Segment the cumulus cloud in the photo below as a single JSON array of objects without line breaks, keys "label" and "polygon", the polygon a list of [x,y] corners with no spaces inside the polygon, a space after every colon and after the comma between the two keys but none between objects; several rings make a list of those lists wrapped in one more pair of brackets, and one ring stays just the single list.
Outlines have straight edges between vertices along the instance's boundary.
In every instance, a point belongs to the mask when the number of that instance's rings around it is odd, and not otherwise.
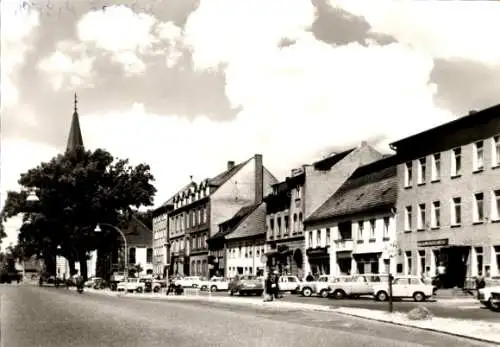
[{"label": "cumulus cloud", "polygon": [[438,58],[456,58],[476,60],[485,63],[498,63],[500,59],[500,45],[497,44],[500,31],[500,3],[495,1],[414,1],[406,0],[402,1],[380,0],[330,0],[330,4],[335,7],[339,7],[354,15],[364,17],[371,26],[371,32],[389,34],[402,43],[409,44]]},{"label": "cumulus cloud", "polygon": [[2,105],[2,110],[15,106],[18,102],[18,91],[16,85],[16,77],[19,67],[24,63],[26,54],[32,47],[33,31],[39,24],[39,15],[37,11],[26,9],[22,7],[22,1],[12,0],[14,1],[1,1],[1,20],[2,24],[1,37],[1,69],[2,81],[1,85]]},{"label": "cumulus cloud", "polygon": [[76,87],[92,87],[92,71],[94,62],[97,57],[89,57],[86,52],[84,45],[73,42],[60,42],[56,51],[49,56],[41,60],[38,65],[39,69],[46,73],[53,88],[56,92],[62,89],[73,89]]},{"label": "cumulus cloud", "polygon": [[82,16],[77,25],[78,38],[83,42],[94,46],[110,54],[113,61],[121,64],[126,74],[131,75],[142,74],[147,68],[141,56],[163,54],[167,55],[166,62],[171,67],[179,56],[178,38],[180,34],[180,29],[170,22],[164,23],[159,22],[153,15],[141,12],[136,13],[128,7],[120,5],[109,6],[104,10],[91,11]]}]

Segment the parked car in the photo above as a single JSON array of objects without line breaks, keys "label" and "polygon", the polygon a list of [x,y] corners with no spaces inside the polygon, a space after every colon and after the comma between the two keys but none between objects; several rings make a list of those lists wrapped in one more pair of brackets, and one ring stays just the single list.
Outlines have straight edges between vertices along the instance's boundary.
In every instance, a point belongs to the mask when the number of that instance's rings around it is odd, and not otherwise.
[{"label": "parked car", "polygon": [[497,289],[495,289],[491,292],[490,305],[490,309],[494,311],[500,311],[500,287],[494,287]]},{"label": "parked car", "polygon": [[327,275],[321,275],[316,281],[306,282],[300,282],[298,292],[299,293],[306,297],[309,297],[314,294],[318,294],[326,298],[329,294],[329,284],[334,282],[335,276]]},{"label": "parked car", "polygon": [[152,292],[156,293],[160,292],[160,291],[162,287],[161,283],[150,278],[142,278],[141,277],[140,282],[144,283],[145,286],[144,289],[145,292]]},{"label": "parked car", "polygon": [[126,283],[125,281],[118,283],[117,288],[118,291],[134,292],[141,293],[145,291],[145,283],[140,280],[141,279],[135,278],[129,278]]},{"label": "parked car", "polygon": [[239,295],[250,295],[254,294],[258,295],[262,295],[264,291],[264,280],[262,277],[250,276],[243,276],[239,278],[234,278],[229,284],[229,291],[230,295],[238,294]]},{"label": "parked car", "polygon": [[478,299],[482,305],[486,306],[488,308],[494,308],[492,305],[492,293],[495,292],[495,293],[500,291],[500,276],[493,276],[485,279],[485,287],[478,290]]},{"label": "parked car", "polygon": [[329,295],[336,299],[342,299],[346,297],[357,297],[361,295],[373,295],[373,289],[372,282],[370,276],[364,275],[354,275],[352,276],[340,276],[336,277],[333,283],[329,284]]},{"label": "parked car", "polygon": [[123,272],[115,272],[111,275],[110,282],[110,287],[112,291],[118,290],[117,289],[117,285],[125,280],[125,273]]},{"label": "parked car", "polygon": [[197,288],[199,287],[202,280],[203,279],[199,276],[188,276],[179,279],[175,282],[176,284],[181,286],[185,288],[188,287]]},{"label": "parked car", "polygon": [[91,277],[91,278],[87,280],[84,284],[84,287],[89,288],[99,289],[103,289],[105,286],[105,280],[99,277]]},{"label": "parked car", "polygon": [[280,276],[279,281],[279,288],[281,292],[289,292],[293,294],[298,292],[300,288],[300,284],[301,282],[298,278],[297,276],[290,276],[286,275],[284,276]]},{"label": "parked car", "polygon": [[[433,285],[424,283],[420,277],[416,276],[411,276],[396,276],[393,281],[392,286],[392,294],[393,298],[412,298],[418,302],[424,301],[434,295]],[[389,297],[389,292],[388,283],[384,281],[373,285],[373,291],[375,299],[379,301],[386,301]]]},{"label": "parked car", "polygon": [[228,291],[229,289],[229,280],[225,278],[219,277],[213,277],[209,280],[204,280],[200,282],[200,290],[209,290],[213,292],[218,291]]}]

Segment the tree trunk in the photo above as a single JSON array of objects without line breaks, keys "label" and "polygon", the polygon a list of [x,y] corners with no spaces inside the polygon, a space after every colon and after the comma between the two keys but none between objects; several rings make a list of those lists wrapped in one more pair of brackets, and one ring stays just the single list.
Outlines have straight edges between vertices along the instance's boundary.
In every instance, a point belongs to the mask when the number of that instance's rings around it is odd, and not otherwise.
[{"label": "tree trunk", "polygon": [[75,261],[75,257],[70,254],[69,253],[66,257],[66,258],[68,262],[70,272],[69,276],[72,276],[76,271]]},{"label": "tree trunk", "polygon": [[80,251],[78,256],[80,265],[80,275],[84,278],[85,282],[88,278],[87,277],[88,270],[87,272],[87,259],[86,252],[84,251]]}]

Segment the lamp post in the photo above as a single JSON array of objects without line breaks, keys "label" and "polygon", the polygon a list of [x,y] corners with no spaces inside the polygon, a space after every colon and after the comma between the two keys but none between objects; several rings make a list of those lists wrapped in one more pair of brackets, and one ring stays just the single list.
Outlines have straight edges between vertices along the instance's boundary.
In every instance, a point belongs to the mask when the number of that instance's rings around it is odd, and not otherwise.
[{"label": "lamp post", "polygon": [[128,277],[128,249],[127,240],[124,234],[120,229],[113,225],[106,223],[99,223],[96,227],[94,231],[94,232],[99,233],[103,231],[102,230],[99,226],[105,226],[110,228],[118,232],[121,236],[123,240],[124,246],[124,257],[125,255],[124,263],[125,281],[127,281]]},{"label": "lamp post", "polygon": [[167,288],[167,292],[168,294],[169,279],[170,261],[170,249],[171,245],[170,241],[166,241],[164,245],[166,248],[166,269],[165,280]]},{"label": "lamp post", "polygon": [[[388,285],[388,299],[389,308],[388,306],[389,313],[393,313],[393,280],[394,278],[391,272],[391,261],[389,261]],[[384,251],[389,259],[390,260],[394,258],[398,253],[400,251],[398,247],[395,243],[392,243],[387,245],[385,250]]]}]

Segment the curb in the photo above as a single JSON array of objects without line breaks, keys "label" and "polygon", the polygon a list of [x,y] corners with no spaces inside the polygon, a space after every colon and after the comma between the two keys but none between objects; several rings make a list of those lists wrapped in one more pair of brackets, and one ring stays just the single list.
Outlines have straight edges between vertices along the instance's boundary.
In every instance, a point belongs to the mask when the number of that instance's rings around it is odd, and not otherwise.
[{"label": "curb", "polygon": [[372,318],[364,316],[357,314],[342,312],[337,311],[336,313],[347,316],[379,322],[403,327],[407,327],[415,329],[418,329],[430,332],[443,334],[477,341],[479,342],[499,344],[500,340],[491,340],[477,337],[469,335],[467,335],[451,332],[441,330],[432,328],[424,327],[390,321],[376,318]]}]

